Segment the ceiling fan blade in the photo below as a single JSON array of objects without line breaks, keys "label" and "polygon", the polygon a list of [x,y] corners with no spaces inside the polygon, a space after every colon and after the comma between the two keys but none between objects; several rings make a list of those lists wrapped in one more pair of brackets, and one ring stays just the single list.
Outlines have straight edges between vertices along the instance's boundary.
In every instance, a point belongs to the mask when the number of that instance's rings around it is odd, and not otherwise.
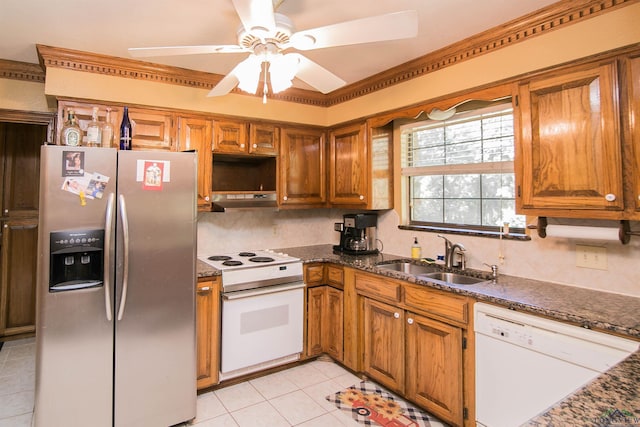
[{"label": "ceiling fan blade", "polygon": [[416,10],[408,10],[354,20],[297,32],[291,36],[291,45],[300,50],[307,50],[382,41],[416,37],[418,30],[418,16]]},{"label": "ceiling fan blade", "polygon": [[251,31],[260,30],[269,31],[274,30],[276,26],[272,0],[232,0],[235,8],[246,31]]},{"label": "ceiling fan blade", "polygon": [[213,97],[226,95],[238,85],[239,81],[238,77],[232,72],[226,75],[207,95],[207,97]]},{"label": "ceiling fan blade", "polygon": [[156,47],[149,47],[129,48],[128,50],[130,55],[134,57],[172,56],[177,55],[205,54],[214,53],[235,53],[247,51],[246,49],[238,45],[203,45],[199,46],[178,46]]},{"label": "ceiling fan blade", "polygon": [[346,85],[346,82],[328,70],[318,64],[299,54],[295,53],[290,53],[285,56],[293,56],[297,58],[299,62],[299,67],[295,77],[316,88],[321,92],[326,94]]}]

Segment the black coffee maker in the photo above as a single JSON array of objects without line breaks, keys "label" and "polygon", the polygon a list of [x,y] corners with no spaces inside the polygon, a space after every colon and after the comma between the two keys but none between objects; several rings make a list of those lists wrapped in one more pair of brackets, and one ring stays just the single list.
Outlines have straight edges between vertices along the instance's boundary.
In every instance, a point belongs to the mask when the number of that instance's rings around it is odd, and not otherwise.
[{"label": "black coffee maker", "polygon": [[377,213],[358,213],[356,214],[345,214],[343,217],[343,223],[334,223],[334,230],[340,232],[340,244],[333,247],[335,250],[343,253],[357,255],[378,254],[377,243]]}]

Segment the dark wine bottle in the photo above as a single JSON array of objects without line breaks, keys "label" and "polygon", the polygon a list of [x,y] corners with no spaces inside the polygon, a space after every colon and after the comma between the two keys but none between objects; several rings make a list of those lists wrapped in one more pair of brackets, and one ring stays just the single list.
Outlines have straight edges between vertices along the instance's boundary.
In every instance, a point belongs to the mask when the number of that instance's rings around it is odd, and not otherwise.
[{"label": "dark wine bottle", "polygon": [[120,147],[119,145],[120,150],[132,150],[132,128],[130,120],[128,114],[128,107],[125,105],[124,110],[123,117],[120,128]]}]

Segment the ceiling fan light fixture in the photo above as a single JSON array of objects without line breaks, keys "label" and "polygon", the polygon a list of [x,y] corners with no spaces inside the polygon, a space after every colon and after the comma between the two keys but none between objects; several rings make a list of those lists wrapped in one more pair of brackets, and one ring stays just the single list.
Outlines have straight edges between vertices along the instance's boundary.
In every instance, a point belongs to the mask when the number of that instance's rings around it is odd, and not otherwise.
[{"label": "ceiling fan light fixture", "polygon": [[299,65],[299,60],[296,56],[278,54],[272,56],[270,60],[269,73],[271,86],[273,93],[278,93],[292,86],[292,81],[298,71]]},{"label": "ceiling fan light fixture", "polygon": [[239,82],[237,87],[241,90],[252,94],[256,94],[260,77],[262,60],[258,56],[251,54],[247,60],[243,62],[241,67],[237,70],[236,76]]}]

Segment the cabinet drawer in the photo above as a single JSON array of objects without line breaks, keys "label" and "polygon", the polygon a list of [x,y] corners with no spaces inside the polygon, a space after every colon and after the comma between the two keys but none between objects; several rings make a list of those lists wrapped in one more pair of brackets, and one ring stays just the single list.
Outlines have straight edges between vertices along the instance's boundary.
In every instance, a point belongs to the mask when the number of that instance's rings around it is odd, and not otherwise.
[{"label": "cabinet drawer", "polygon": [[344,278],[344,272],[342,268],[329,265],[327,267],[327,280],[330,284],[339,285],[343,285],[344,281],[343,276]]},{"label": "cabinet drawer", "polygon": [[360,293],[369,295],[375,297],[379,297],[393,301],[400,301],[400,291],[401,287],[400,284],[392,280],[374,276],[360,274],[356,274],[355,283],[356,290]]},{"label": "cabinet drawer", "polygon": [[448,319],[463,323],[468,323],[468,315],[469,305],[467,298],[450,295],[445,295],[436,291],[421,289],[417,287],[409,286],[405,286],[405,305]]},{"label": "cabinet drawer", "polygon": [[314,264],[310,265],[305,265],[305,283],[308,285],[322,284],[324,279],[323,274],[324,268],[323,264]]}]

